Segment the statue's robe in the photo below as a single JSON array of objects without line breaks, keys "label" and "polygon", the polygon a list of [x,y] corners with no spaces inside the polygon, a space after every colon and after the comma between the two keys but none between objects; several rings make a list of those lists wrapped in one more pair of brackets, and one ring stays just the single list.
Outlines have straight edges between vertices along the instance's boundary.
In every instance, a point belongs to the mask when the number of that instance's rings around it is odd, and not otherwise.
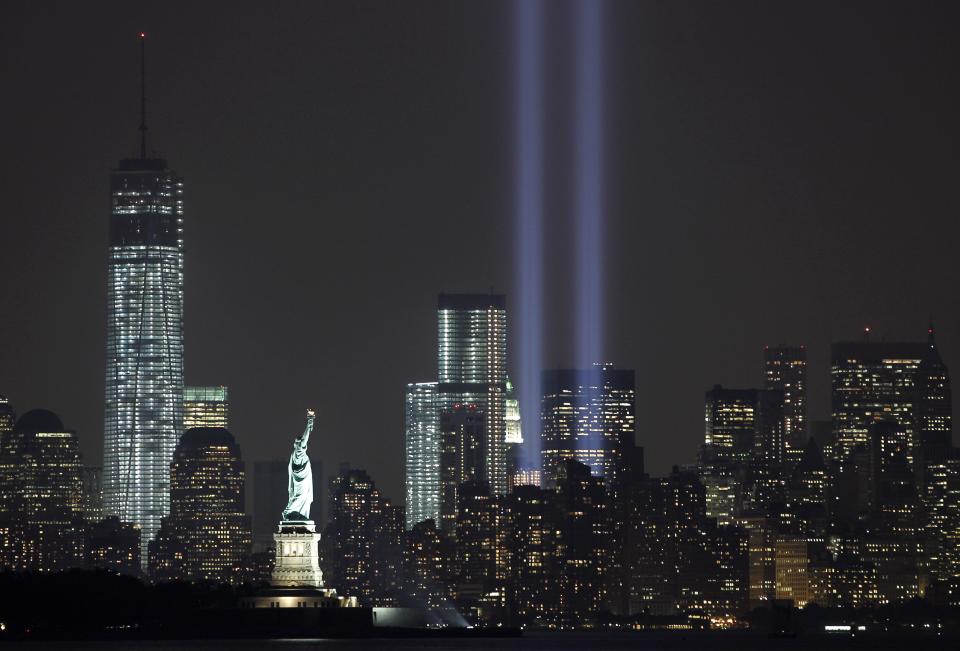
[{"label": "statue's robe", "polygon": [[304,521],[309,520],[309,514],[313,499],[313,485],[311,465],[304,449],[300,449],[298,440],[288,462],[288,502],[282,516],[283,520],[290,521]]}]

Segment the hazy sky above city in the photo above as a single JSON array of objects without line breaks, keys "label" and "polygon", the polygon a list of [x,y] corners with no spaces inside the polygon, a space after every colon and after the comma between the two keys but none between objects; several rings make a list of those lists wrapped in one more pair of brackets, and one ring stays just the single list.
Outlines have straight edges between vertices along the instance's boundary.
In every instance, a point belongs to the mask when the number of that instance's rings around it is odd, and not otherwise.
[{"label": "hazy sky above city", "polygon": [[[186,179],[186,383],[227,384],[232,394],[233,429],[247,461],[286,457],[308,405],[320,409],[310,453],[328,470],[344,459],[367,469],[390,497],[402,499],[403,385],[436,377],[436,293],[503,291],[513,312],[514,271],[513,7],[508,2],[19,3],[5,6],[0,29],[0,142],[2,146],[0,388],[20,414],[33,407],[50,408],[79,433],[87,461],[99,464],[102,446],[109,171],[138,150],[138,31],[148,33],[149,145]],[[829,343],[859,337],[865,323],[887,339],[921,339],[932,314],[946,364],[960,370],[960,266],[957,262],[960,116],[956,3],[639,1],[606,4],[606,359],[637,371],[637,438],[653,474],[692,460],[703,435],[703,394],[711,385],[758,386],[764,344],[808,345],[811,418],[829,415]],[[546,364],[566,367],[572,362],[572,13],[567,2],[546,2]]]}]

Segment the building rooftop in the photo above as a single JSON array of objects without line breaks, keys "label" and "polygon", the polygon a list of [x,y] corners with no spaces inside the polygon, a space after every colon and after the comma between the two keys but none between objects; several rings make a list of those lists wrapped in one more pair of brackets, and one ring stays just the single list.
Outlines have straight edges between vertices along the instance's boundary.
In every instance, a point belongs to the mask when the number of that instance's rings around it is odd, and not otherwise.
[{"label": "building rooftop", "polygon": [[63,424],[59,417],[54,413],[48,410],[42,409],[35,409],[27,412],[18,419],[15,426],[15,430],[23,432],[30,432],[34,433],[43,432],[61,432],[65,431]]},{"label": "building rooftop", "polygon": [[235,437],[226,429],[210,427],[198,427],[189,429],[182,435],[179,443],[179,447],[190,447],[197,448],[210,445],[236,445]]}]

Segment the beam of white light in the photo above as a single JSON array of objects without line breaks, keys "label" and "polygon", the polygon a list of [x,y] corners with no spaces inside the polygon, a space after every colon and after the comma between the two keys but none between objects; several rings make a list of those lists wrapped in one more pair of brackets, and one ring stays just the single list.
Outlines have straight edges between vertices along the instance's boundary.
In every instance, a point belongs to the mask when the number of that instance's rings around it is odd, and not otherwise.
[{"label": "beam of white light", "polygon": [[520,0],[515,5],[515,29],[514,33],[516,54],[515,89],[516,110],[515,115],[516,171],[515,212],[517,231],[515,254],[518,290],[518,336],[519,374],[517,385],[524,442],[521,458],[522,467],[540,468],[540,427],[539,418],[541,391],[540,372],[543,366],[542,338],[543,326],[543,254],[542,250],[543,228],[543,136],[542,113],[543,75],[542,65],[543,27],[543,0]]},{"label": "beam of white light", "polygon": [[576,290],[576,358],[579,368],[587,368],[603,359],[604,314],[603,285],[603,107],[602,49],[603,45],[603,9],[601,0],[576,0],[574,13],[575,29],[575,77],[574,82],[576,131],[575,155]]}]

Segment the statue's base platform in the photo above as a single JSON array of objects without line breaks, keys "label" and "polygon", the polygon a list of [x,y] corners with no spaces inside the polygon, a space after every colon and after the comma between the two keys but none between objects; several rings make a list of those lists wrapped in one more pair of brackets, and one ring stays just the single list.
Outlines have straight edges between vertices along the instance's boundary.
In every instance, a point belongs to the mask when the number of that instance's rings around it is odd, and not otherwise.
[{"label": "statue's base platform", "polygon": [[336,590],[329,588],[302,587],[272,587],[264,590],[255,595],[242,598],[240,602],[241,608],[321,608],[325,609],[340,608],[359,608],[357,597],[346,597],[337,595]]}]

